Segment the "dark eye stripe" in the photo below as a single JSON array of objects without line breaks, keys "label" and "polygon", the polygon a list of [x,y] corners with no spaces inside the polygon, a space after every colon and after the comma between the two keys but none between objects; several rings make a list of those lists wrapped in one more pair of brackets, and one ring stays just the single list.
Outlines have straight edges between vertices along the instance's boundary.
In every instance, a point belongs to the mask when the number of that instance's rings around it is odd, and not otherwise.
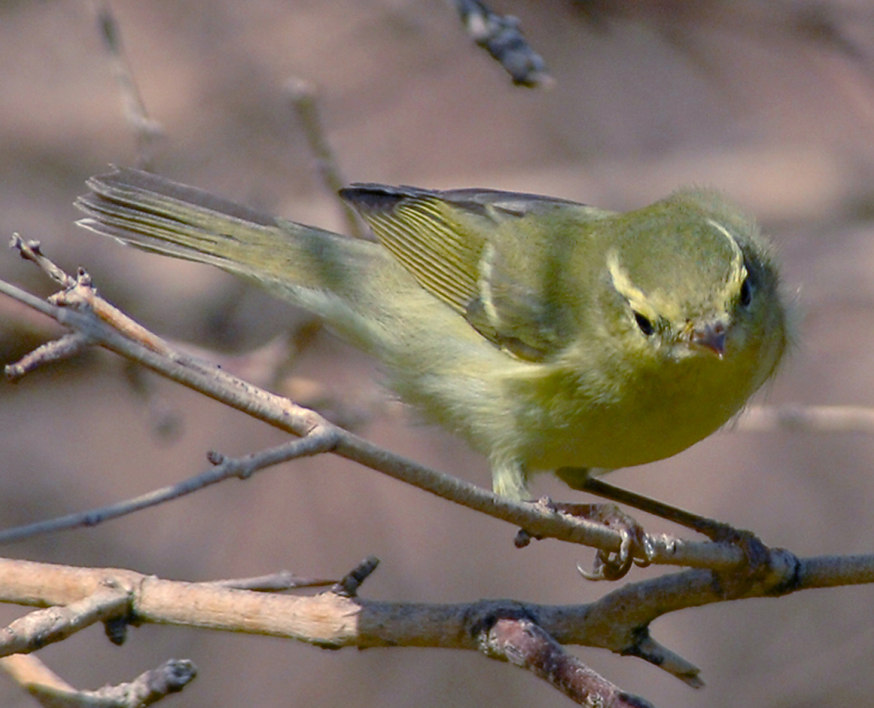
[{"label": "dark eye stripe", "polygon": [[633,313],[636,322],[641,331],[644,335],[649,336],[654,333],[654,327],[652,322],[642,314],[636,311]]},{"label": "dark eye stripe", "polygon": [[749,276],[747,276],[742,283],[740,291],[740,305],[747,308],[752,302],[752,287]]}]

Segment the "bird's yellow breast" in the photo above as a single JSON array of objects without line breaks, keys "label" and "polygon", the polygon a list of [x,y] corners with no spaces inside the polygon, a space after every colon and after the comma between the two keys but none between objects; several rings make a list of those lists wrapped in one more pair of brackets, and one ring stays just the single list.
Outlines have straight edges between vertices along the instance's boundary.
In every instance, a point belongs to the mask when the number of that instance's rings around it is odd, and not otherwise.
[{"label": "bird's yellow breast", "polygon": [[618,380],[556,372],[532,383],[531,395],[542,399],[541,415],[526,421],[516,429],[525,431],[522,456],[530,470],[548,470],[566,466],[616,468],[647,463],[674,455],[709,435],[730,420],[743,406],[750,395],[758,388],[766,374],[751,369],[750,364],[759,362],[748,354],[733,358],[720,359],[706,352],[656,367],[629,367],[627,378]]}]

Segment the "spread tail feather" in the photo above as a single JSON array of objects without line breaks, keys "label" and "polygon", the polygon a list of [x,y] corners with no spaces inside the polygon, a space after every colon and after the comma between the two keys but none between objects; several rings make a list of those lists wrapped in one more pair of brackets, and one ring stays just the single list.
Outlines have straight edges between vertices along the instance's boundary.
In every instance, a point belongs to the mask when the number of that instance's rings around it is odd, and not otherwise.
[{"label": "spread tail feather", "polygon": [[176,183],[154,174],[126,168],[116,168],[113,172],[89,178],[87,185],[93,191],[76,199],[76,206],[88,215],[77,223],[85,228],[142,249],[200,262],[210,263],[226,270],[249,274],[249,267],[263,263],[265,249],[275,248],[279,227],[275,218],[195,188]]}]

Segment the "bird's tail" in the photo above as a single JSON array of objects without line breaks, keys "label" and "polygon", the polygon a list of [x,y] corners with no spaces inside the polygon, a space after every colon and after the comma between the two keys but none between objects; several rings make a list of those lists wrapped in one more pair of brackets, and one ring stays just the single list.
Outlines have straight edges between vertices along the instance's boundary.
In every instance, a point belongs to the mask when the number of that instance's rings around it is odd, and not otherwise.
[{"label": "bird's tail", "polygon": [[88,216],[76,222],[87,229],[141,249],[208,264],[260,281],[269,287],[293,285],[305,288],[323,287],[333,275],[324,272],[327,263],[342,270],[355,267],[355,259],[362,255],[356,253],[364,243],[322,230],[273,217],[195,188],[173,182],[161,176],[129,168],[116,168],[112,172],[90,178],[86,183],[91,191],[77,199],[76,206]]}]

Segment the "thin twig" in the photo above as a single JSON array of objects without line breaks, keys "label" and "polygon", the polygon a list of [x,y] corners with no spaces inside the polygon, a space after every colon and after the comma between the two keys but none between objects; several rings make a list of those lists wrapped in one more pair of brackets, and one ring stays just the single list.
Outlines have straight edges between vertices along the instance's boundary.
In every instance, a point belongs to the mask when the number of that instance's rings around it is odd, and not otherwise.
[{"label": "thin twig", "polygon": [[329,451],[334,443],[333,431],[315,430],[312,434],[285,444],[238,458],[228,458],[216,453],[211,453],[212,468],[182,481],[117,503],[44,521],[19,526],[0,531],[0,544],[15,542],[45,534],[84,527],[89,527],[176,499],[232,478],[246,479],[259,470],[290,460]]},{"label": "thin twig", "polygon": [[25,241],[15,232],[10,243],[10,248],[17,251],[21,258],[35,264],[50,278],[61,285],[63,289],[49,298],[49,302],[58,306],[90,309],[101,319],[109,323],[116,329],[127,336],[158,352],[169,352],[170,348],[162,339],[153,334],[99,296],[90,276],[84,269],[78,268],[76,276],[71,276],[42,253],[40,241],[36,240]]},{"label": "thin twig", "polygon": [[544,60],[526,41],[519,27],[519,19],[508,15],[500,15],[494,12],[479,0],[453,0],[460,17],[468,33],[477,44],[485,49],[510,75],[514,84],[529,87],[549,88],[554,84],[554,80],[548,72]]},{"label": "thin twig", "polygon": [[107,586],[84,598],[71,603],[63,607],[51,607],[35,611],[14,621],[0,631],[0,657],[16,654],[33,652],[51,643],[58,642],[99,621],[105,621],[113,617],[128,614],[130,605],[130,593],[121,587]]},{"label": "thin twig", "polygon": [[39,703],[47,708],[142,708],[155,703],[170,694],[183,690],[196,676],[196,667],[188,660],[169,660],[160,666],[142,674],[131,682],[101,688],[95,691],[77,690],[54,673],[33,655],[18,654],[1,658],[0,665],[15,681],[29,692]]},{"label": "thin twig", "polygon": [[182,691],[197,676],[197,670],[193,662],[183,659],[170,659],[159,666],[140,675],[131,682],[102,688],[94,692],[96,697],[114,699],[120,701],[120,705],[126,708],[136,708],[151,705],[169,695]]},{"label": "thin twig", "polygon": [[332,587],[332,592],[351,598],[356,597],[359,589],[364,581],[375,571],[379,564],[379,559],[374,556],[369,556],[363,560]]},{"label": "thin twig", "polygon": [[92,0],[101,41],[106,51],[112,73],[119,87],[124,115],[133,132],[137,147],[137,165],[143,169],[148,169],[151,163],[154,147],[158,139],[164,134],[159,123],[149,117],[143,100],[132,73],[124,51],[119,26],[106,0]]},{"label": "thin twig", "polygon": [[42,254],[40,241],[34,240],[25,241],[17,232],[12,235],[8,248],[17,251],[22,259],[34,263],[52,280],[64,288],[69,288],[76,285],[76,280],[65,272],[52,261]]},{"label": "thin twig", "polygon": [[91,346],[91,342],[83,334],[74,332],[64,335],[59,339],[50,341],[40,346],[23,357],[17,362],[5,366],[4,373],[10,381],[15,382],[36,369],[48,364],[74,357]]},{"label": "thin twig", "polygon": [[338,193],[347,184],[340,172],[337,159],[326,137],[319,113],[316,88],[309,82],[295,77],[286,83],[285,90],[298,122],[303,129],[303,133],[314,156],[316,169],[326,190],[337,202],[342,214],[348,234],[357,238],[365,238],[367,233],[356,211],[339,197]]},{"label": "thin twig", "polygon": [[246,578],[227,579],[212,581],[216,585],[222,587],[248,590],[262,592],[276,592],[302,588],[325,587],[334,585],[337,581],[332,579],[298,576],[287,570],[281,570],[271,574]]}]

